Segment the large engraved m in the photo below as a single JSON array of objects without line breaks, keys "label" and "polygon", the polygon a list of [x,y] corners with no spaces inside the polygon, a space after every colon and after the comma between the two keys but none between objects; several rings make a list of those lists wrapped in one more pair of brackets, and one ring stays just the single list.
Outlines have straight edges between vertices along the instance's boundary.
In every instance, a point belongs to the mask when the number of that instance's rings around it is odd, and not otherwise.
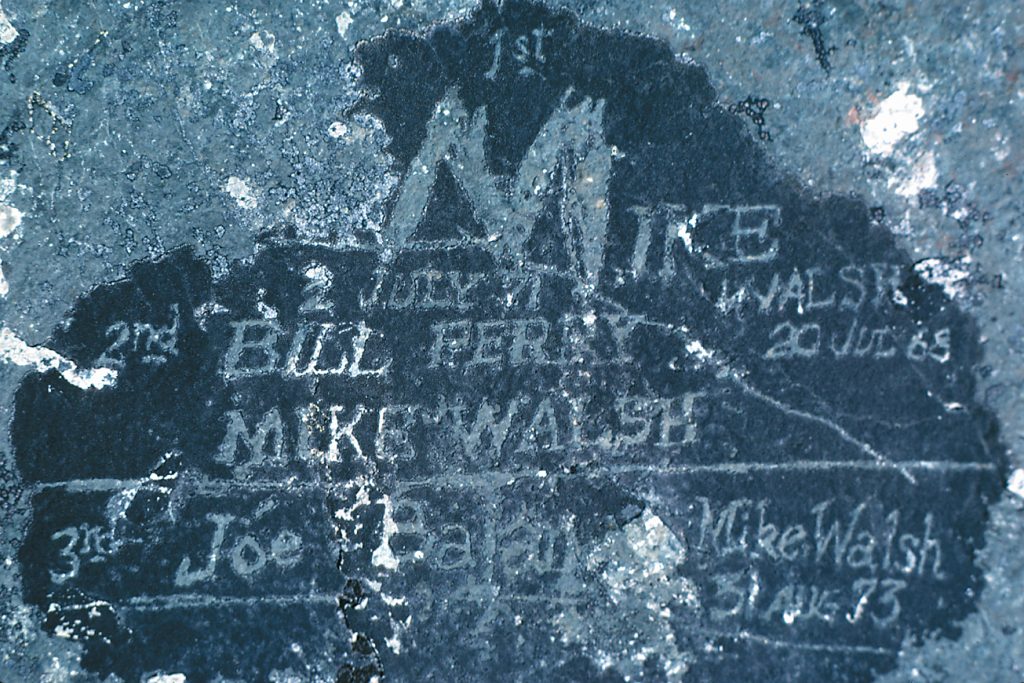
[{"label": "large engraved m", "polygon": [[483,224],[489,236],[482,243],[509,257],[522,260],[527,242],[544,205],[556,193],[560,193],[559,209],[562,238],[575,276],[594,287],[602,266],[608,227],[607,187],[611,169],[611,151],[604,142],[603,120],[604,102],[581,97],[571,108],[568,103],[574,99],[571,91],[566,91],[557,110],[551,115],[524,156],[510,185],[491,175],[484,156],[487,121],[486,109],[482,107],[469,115],[453,88],[449,90],[438,104],[428,125],[424,142],[404,177],[386,236],[395,251],[409,246],[427,207],[439,164],[444,161],[469,198],[476,218]]}]

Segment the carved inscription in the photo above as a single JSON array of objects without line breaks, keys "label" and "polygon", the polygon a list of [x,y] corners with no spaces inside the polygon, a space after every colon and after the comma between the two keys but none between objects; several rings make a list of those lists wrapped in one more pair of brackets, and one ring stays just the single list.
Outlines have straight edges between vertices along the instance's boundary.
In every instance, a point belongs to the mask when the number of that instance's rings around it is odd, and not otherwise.
[{"label": "carved inscription", "polygon": [[[972,368],[981,356],[975,329],[937,287],[917,279],[907,257],[858,200],[814,198],[773,172],[730,114],[718,108],[705,76],[648,39],[598,31],[540,6],[510,1],[424,35],[389,34],[359,47],[368,110],[386,130],[397,183],[383,227],[351,226],[336,244],[299,242],[276,233],[219,279],[188,249],[134,267],[128,280],[101,287],[81,300],[51,344],[81,365],[117,369],[117,383],[105,389],[79,390],[56,373],[31,374],[19,388],[11,436],[22,476],[31,488],[33,518],[20,553],[27,600],[47,613],[47,630],[81,643],[85,669],[134,681],[172,670],[195,680],[582,680],[769,680],[866,682],[894,665],[903,642],[954,635],[983,583],[973,555],[984,541],[987,504],[998,493],[1003,464],[991,419],[974,401]],[[215,631],[209,656],[194,656]]]}]

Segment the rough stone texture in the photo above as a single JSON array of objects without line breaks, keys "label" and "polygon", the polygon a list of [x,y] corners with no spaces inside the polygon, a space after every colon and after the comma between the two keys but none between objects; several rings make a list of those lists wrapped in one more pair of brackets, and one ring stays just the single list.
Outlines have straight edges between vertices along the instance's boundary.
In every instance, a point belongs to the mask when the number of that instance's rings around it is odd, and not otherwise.
[{"label": "rough stone texture", "polygon": [[[399,179],[384,148],[400,136],[357,105],[365,73],[353,65],[357,42],[391,28],[423,29],[433,22],[467,16],[474,3],[290,3],[285,11],[258,3],[220,7],[162,2],[94,6],[7,0],[0,26],[0,188],[4,326],[31,345],[53,343],[79,296],[129,274],[130,265],[190,245],[218,280],[228,275],[235,259],[252,260],[255,242],[281,236],[336,241],[356,227],[382,226]],[[876,224],[896,234],[897,244],[978,323],[981,357],[969,371],[977,380],[976,400],[996,413],[1011,475],[1021,466],[1020,356],[1024,338],[1018,317],[1021,281],[1017,196],[1020,174],[1020,7],[1012,3],[934,4],[665,3],[646,7],[614,1],[564,3],[591,25],[660,37],[682,61],[699,63],[723,108],[746,118],[751,148],[813,193],[862,196]],[[1022,494],[1008,492],[991,508],[979,564],[984,586],[951,642],[949,629],[911,633],[887,681],[1019,680],[1024,676]],[[23,606],[18,552],[28,531],[30,504],[8,443],[4,454],[2,556],[3,680],[89,680],[77,643],[43,630],[39,611]],[[13,421],[14,394],[26,371],[11,362],[0,367],[0,406],[5,422]],[[614,576],[615,539],[591,549],[608,576]],[[619,520],[626,529],[636,519],[658,532],[637,509]],[[317,676],[324,662],[307,662],[306,677]],[[879,125],[891,115],[896,133]],[[366,663],[352,655],[353,670]]]}]

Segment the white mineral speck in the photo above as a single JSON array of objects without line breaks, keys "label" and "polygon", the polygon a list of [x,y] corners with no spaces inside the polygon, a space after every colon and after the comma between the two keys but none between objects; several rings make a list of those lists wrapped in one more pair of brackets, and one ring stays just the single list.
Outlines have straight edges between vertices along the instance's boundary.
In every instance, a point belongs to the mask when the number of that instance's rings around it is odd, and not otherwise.
[{"label": "white mineral speck", "polygon": [[247,180],[239,178],[231,175],[225,183],[224,190],[234,199],[241,208],[249,210],[256,208],[258,202],[255,194]]},{"label": "white mineral speck", "polygon": [[16,180],[17,172],[11,171],[8,176],[0,179],[0,239],[9,236],[20,226],[23,216],[21,211],[8,202],[12,195],[18,187]]},{"label": "white mineral speck", "polygon": [[910,84],[906,82],[900,82],[896,91],[880,103],[874,116],[864,121],[861,127],[862,140],[871,153],[877,155],[890,155],[899,142],[919,129],[919,121],[925,112],[922,99],[918,96],[909,92]]},{"label": "white mineral speck", "polygon": [[677,227],[677,236],[683,241],[687,251],[691,253],[693,252],[693,248],[692,231],[696,226],[699,214],[695,214],[686,221],[679,223]]},{"label": "white mineral speck", "polygon": [[916,160],[908,173],[890,179],[890,186],[894,186],[894,191],[901,196],[908,198],[916,197],[921,191],[935,187],[938,180],[935,153],[929,150]]},{"label": "white mineral speck", "polygon": [[276,38],[273,33],[267,31],[253,32],[249,39],[249,44],[258,51],[270,56],[271,58],[276,59]]},{"label": "white mineral speck", "polygon": [[4,204],[0,204],[0,238],[6,237],[15,231],[21,225],[23,214],[20,210],[13,206]]},{"label": "white mineral speck", "polygon": [[1017,468],[1011,475],[1007,486],[1008,490],[1013,493],[1022,498],[1024,498],[1024,468]]},{"label": "white mineral speck", "polygon": [[378,566],[390,571],[397,569],[399,564],[390,547],[390,538],[399,531],[392,515],[393,507],[389,496],[384,495],[382,501],[384,505],[383,526],[383,532],[379,546],[374,550],[371,556],[371,561],[374,566]]},{"label": "white mineral speck", "polygon": [[17,39],[19,34],[6,15],[0,6],[0,44],[6,45],[11,43]]},{"label": "white mineral speck", "polygon": [[336,16],[336,24],[338,33],[342,38],[346,38],[348,30],[353,22],[353,19],[350,13],[346,11]]},{"label": "white mineral speck", "polygon": [[9,328],[3,327],[0,331],[0,361],[31,368],[38,372],[45,372],[52,369],[57,370],[67,382],[80,389],[101,389],[114,384],[118,374],[116,370],[110,368],[80,369],[76,363],[66,358],[50,348],[42,346],[31,346],[21,339]]},{"label": "white mineral speck", "polygon": [[965,295],[971,273],[967,267],[970,263],[969,255],[952,262],[938,258],[931,258],[920,261],[914,265],[914,269],[921,278],[927,282],[942,287],[947,296],[952,299]]},{"label": "white mineral speck", "polygon": [[348,131],[348,127],[344,124],[338,121],[333,121],[328,128],[328,135],[332,138],[336,139],[345,136]]}]

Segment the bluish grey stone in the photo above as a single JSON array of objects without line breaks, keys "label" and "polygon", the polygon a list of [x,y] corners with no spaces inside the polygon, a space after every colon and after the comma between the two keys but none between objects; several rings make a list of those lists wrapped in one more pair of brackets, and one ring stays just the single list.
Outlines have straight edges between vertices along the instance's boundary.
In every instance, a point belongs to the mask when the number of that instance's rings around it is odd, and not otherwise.
[{"label": "bluish grey stone", "polygon": [[[13,245],[2,263],[9,303],[0,356],[30,372],[7,373],[10,448],[5,478],[4,679],[157,681],[588,680],[814,681],[955,680],[965,670],[984,680],[1016,680],[1015,543],[1024,477],[1013,456],[1013,364],[984,345],[1012,309],[995,305],[1009,279],[973,265],[989,239],[1013,240],[1006,197],[938,176],[949,160],[921,143],[920,127],[956,141],[976,83],[953,84],[940,107],[927,98],[935,84],[892,79],[870,110],[853,107],[826,123],[815,103],[874,78],[879,62],[854,63],[870,13],[815,4],[753,12],[688,8],[707,28],[696,31],[679,8],[553,7],[519,0],[456,11],[393,3],[377,9],[140,7],[13,10],[1,53],[13,105],[1,140],[10,178],[0,197]],[[952,14],[912,28],[890,7],[893,27],[908,42],[962,30]],[[792,127],[806,121],[848,137],[804,155]],[[766,46],[762,66],[734,67],[742,44]],[[796,62],[774,43],[781,32],[805,51]],[[933,70],[952,60],[937,47],[920,60]],[[1011,127],[1013,115],[994,112],[979,125]],[[930,251],[952,229],[959,251]],[[735,81],[766,88],[736,96]],[[783,74],[807,76],[776,92]]]}]

